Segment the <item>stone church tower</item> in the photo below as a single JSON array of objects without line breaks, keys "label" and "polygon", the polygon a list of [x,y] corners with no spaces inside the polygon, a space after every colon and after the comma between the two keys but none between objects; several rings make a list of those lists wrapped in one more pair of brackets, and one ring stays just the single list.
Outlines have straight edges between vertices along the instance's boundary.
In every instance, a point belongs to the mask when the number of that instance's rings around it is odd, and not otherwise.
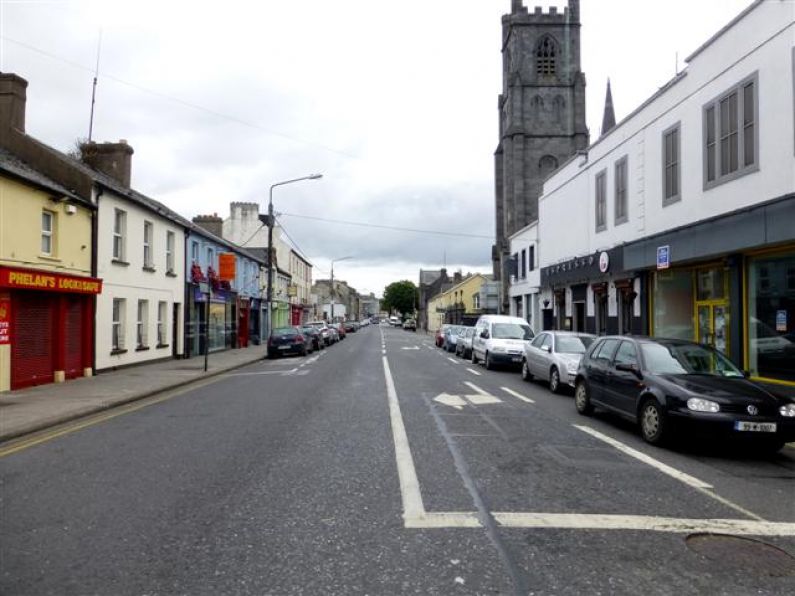
[{"label": "stone church tower", "polygon": [[545,11],[539,6],[530,13],[520,0],[512,0],[511,13],[502,17],[503,90],[499,98],[499,144],[495,153],[496,240],[492,256],[495,278],[502,280],[502,312],[507,312],[509,271],[509,236],[538,219],[538,200],[546,177],[577,151],[585,149],[589,142],[585,112],[585,78],[580,69],[580,37],[579,0],[569,0],[562,14],[554,6]]}]

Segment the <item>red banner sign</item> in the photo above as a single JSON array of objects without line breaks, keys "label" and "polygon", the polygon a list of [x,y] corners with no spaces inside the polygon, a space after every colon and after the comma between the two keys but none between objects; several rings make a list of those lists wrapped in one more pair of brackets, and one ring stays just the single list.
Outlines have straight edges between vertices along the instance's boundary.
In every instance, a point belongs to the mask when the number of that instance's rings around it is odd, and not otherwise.
[{"label": "red banner sign", "polygon": [[219,253],[219,278],[224,281],[234,281],[236,274],[236,257],[234,253]]},{"label": "red banner sign", "polygon": [[4,267],[0,267],[0,287],[19,289],[88,294],[99,294],[102,290],[102,280],[95,278],[75,276],[52,273],[40,270]]},{"label": "red banner sign", "polygon": [[11,309],[11,304],[10,295],[6,293],[0,293],[0,345],[6,344],[10,344]]}]

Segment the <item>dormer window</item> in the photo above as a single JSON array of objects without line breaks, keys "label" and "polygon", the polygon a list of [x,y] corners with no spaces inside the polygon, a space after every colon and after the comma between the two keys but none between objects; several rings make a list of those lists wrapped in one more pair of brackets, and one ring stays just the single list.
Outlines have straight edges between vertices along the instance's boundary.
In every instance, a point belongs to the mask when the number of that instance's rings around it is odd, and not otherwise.
[{"label": "dormer window", "polygon": [[550,37],[546,36],[538,44],[536,50],[536,70],[539,77],[555,76],[556,72],[556,44]]}]

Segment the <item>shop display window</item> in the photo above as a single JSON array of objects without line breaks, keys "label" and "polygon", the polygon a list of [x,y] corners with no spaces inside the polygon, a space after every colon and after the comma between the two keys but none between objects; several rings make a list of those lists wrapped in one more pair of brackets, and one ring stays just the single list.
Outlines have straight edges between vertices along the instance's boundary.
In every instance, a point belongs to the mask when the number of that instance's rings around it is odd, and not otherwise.
[{"label": "shop display window", "polygon": [[754,258],[749,261],[747,290],[748,294],[748,366],[753,376],[795,382],[795,251],[784,254]]},{"label": "shop display window", "polygon": [[670,270],[656,273],[654,277],[653,296],[653,335],[659,337],[694,340],[695,336],[694,322],[693,277],[691,270]]}]

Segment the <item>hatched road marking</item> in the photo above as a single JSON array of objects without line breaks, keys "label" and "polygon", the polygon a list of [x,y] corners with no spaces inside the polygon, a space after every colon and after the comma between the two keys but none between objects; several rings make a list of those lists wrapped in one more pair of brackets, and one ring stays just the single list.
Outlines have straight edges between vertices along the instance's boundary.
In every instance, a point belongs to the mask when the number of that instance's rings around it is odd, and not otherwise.
[{"label": "hatched road marking", "polygon": [[509,388],[505,387],[500,387],[503,391],[527,403],[536,403],[533,399],[527,397]]}]

